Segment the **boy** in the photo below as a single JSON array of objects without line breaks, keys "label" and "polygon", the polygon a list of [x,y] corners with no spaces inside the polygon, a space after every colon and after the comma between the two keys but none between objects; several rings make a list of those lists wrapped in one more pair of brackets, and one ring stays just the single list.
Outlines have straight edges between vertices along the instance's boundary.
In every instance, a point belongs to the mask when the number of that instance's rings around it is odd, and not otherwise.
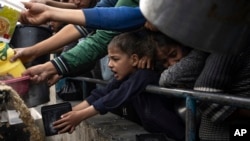
[{"label": "boy", "polygon": [[77,125],[82,121],[97,114],[104,114],[118,107],[125,102],[131,102],[140,120],[143,127],[150,132],[157,133],[164,133],[171,138],[178,140],[184,140],[185,136],[185,128],[183,123],[173,110],[172,100],[160,95],[157,95],[144,92],[146,86],[150,84],[157,85],[159,80],[159,72],[148,69],[138,69],[137,67],[140,59],[146,56],[150,58],[154,55],[154,45],[145,32],[140,31],[138,32],[131,32],[118,35],[109,43],[108,48],[109,66],[114,74],[114,79],[105,88],[93,90],[90,96],[86,98],[83,102],[73,107],[73,111],[62,115],[60,119],[53,124],[55,129],[60,129],[59,133],[67,132],[72,133]]}]

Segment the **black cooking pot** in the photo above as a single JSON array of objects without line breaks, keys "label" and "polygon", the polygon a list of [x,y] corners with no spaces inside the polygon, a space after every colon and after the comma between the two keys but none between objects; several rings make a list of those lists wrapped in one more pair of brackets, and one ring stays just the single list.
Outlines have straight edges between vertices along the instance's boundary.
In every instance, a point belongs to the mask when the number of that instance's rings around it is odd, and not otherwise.
[{"label": "black cooking pot", "polygon": [[156,0],[158,1],[150,0],[140,0],[140,8],[143,14],[148,21],[149,21],[154,25],[161,31],[167,35],[188,46],[205,51],[209,52],[213,52],[227,54],[237,54],[244,50],[249,45],[250,33],[250,1],[248,0],[181,0]]},{"label": "black cooking pot", "polygon": [[[16,26],[16,28],[12,38],[10,42],[10,45],[14,48],[25,47],[33,45],[52,36],[52,32],[53,33],[51,29],[47,27],[41,26],[21,25],[22,24]],[[22,97],[24,101],[28,107],[33,107],[44,103],[49,102],[50,98],[49,97],[50,93],[48,85],[44,82],[43,83],[35,84],[32,83],[30,86],[30,90],[29,90],[28,94],[23,97]],[[40,57],[39,57],[32,62],[27,64],[25,64],[26,68],[30,67],[35,65],[44,63],[50,60],[50,54],[47,54]]]}]

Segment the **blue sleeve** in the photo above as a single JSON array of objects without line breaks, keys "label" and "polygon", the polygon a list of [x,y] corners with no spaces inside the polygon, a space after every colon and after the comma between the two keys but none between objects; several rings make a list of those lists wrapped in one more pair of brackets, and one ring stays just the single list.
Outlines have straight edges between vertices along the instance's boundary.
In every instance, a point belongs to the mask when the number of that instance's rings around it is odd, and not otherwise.
[{"label": "blue sleeve", "polygon": [[140,7],[130,7],[123,6],[119,7],[99,7],[87,9],[83,9],[84,15],[85,15],[86,25],[87,28],[102,29],[106,30],[123,31],[131,30],[139,28],[143,26],[146,21],[139,8]]},{"label": "blue sleeve", "polygon": [[95,108],[96,110],[100,112],[100,114],[105,114],[105,113],[114,109],[118,107],[124,102],[136,96],[144,91],[147,85],[152,84],[157,85],[159,76],[157,73],[151,70],[140,70],[131,75],[127,80],[123,81],[121,85],[115,89],[112,89],[114,90],[108,92],[107,94],[103,95],[97,99],[92,104]]}]

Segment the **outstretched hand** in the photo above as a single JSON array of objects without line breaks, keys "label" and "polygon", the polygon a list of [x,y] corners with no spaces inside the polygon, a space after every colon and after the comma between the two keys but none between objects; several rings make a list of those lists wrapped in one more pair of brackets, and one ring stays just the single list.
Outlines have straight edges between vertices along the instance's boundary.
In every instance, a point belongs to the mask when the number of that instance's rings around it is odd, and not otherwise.
[{"label": "outstretched hand", "polygon": [[37,57],[34,52],[33,52],[31,48],[27,47],[28,48],[15,48],[14,50],[15,54],[14,55],[10,60],[12,62],[17,61],[15,60],[20,59],[23,63],[27,63],[31,62]]},{"label": "outstretched hand", "polygon": [[58,120],[53,123],[53,127],[58,130],[59,130],[58,132],[59,134],[68,132],[68,133],[72,134],[75,129],[77,125],[79,125],[82,120],[80,113],[79,112],[81,111],[71,111],[67,113],[62,115],[61,117],[62,118]]},{"label": "outstretched hand", "polygon": [[51,62],[46,62],[48,63],[41,64],[34,66],[31,67],[26,70],[22,75],[26,76],[30,76],[30,80],[36,83],[47,81],[50,86],[55,83],[56,83],[56,81],[60,79],[60,77],[57,73],[57,70],[56,69]]},{"label": "outstretched hand", "polygon": [[20,16],[19,21],[24,24],[29,24],[38,25],[45,24],[50,19],[49,12],[47,12],[48,8],[49,7],[44,4],[40,3],[28,2],[23,2],[24,6],[25,6],[26,10],[22,11]]}]

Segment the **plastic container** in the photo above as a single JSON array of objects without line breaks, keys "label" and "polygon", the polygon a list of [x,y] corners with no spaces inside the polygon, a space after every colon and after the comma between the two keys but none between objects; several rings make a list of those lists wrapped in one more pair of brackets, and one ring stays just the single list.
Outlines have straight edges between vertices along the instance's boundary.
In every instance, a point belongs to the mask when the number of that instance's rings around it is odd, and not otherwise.
[{"label": "plastic container", "polygon": [[13,34],[18,20],[20,15],[20,12],[24,9],[25,9],[22,3],[18,0],[1,0],[0,3],[0,41],[2,41],[8,43],[9,43]]},{"label": "plastic container", "polygon": [[2,82],[11,87],[21,96],[23,96],[28,93],[29,89],[30,77],[28,76],[24,76],[22,77],[16,78],[5,80],[2,81]]},{"label": "plastic container", "polygon": [[7,43],[0,42],[0,72],[0,76],[3,76],[10,75],[15,78],[23,76],[22,75],[22,74],[26,69],[22,63],[19,59],[14,62],[10,62],[10,58],[14,55],[14,50],[12,48],[11,49]]}]

